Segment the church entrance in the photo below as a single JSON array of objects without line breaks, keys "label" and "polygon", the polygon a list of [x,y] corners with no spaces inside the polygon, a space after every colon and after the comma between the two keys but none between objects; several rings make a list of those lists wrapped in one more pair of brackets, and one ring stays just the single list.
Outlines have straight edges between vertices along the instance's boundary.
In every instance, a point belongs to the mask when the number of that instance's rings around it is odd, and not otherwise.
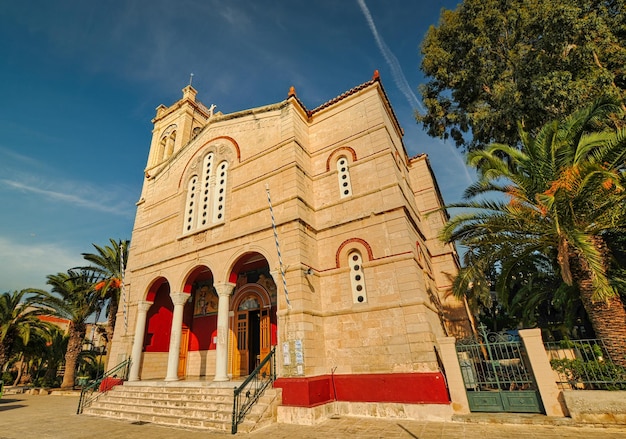
[{"label": "church entrance", "polygon": [[234,311],[232,330],[233,339],[231,344],[232,362],[232,371],[233,377],[248,376],[269,353],[271,349],[271,306],[269,305],[267,293],[257,284],[249,284],[240,290],[235,301],[236,307]]},{"label": "church entrance", "polygon": [[229,279],[235,286],[229,305],[228,372],[232,378],[244,377],[252,373],[255,369],[270,352],[272,345],[276,344],[277,324],[277,318],[276,314],[277,304],[276,285],[270,273],[268,261],[262,254],[255,252],[250,252],[242,255],[233,265]]}]

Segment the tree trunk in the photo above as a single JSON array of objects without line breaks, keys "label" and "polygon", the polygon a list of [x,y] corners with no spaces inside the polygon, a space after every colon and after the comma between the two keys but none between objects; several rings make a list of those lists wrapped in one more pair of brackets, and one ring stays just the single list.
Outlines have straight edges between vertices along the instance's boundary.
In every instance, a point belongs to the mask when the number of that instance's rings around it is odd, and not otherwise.
[{"label": "tree trunk", "polygon": [[[626,311],[618,293],[607,301],[596,301],[592,300],[594,289],[592,282],[592,274],[587,265],[582,259],[572,255],[571,259],[573,279],[579,288],[582,303],[591,322],[597,338],[602,339],[613,362],[626,368]],[[605,257],[608,251],[602,239],[598,238],[595,244]],[[604,258],[606,268],[608,258]]]},{"label": "tree trunk", "polygon": [[10,350],[8,344],[7,339],[6,337],[4,342],[0,342],[0,367],[3,372],[6,368],[6,363],[8,362],[9,358],[8,358]]},{"label": "tree trunk", "polygon": [[110,300],[107,318],[106,333],[106,349],[107,355],[109,354],[113,338],[117,315],[119,307],[119,291],[112,295]]},{"label": "tree trunk", "polygon": [[74,325],[72,322],[69,329],[69,336],[68,345],[65,356],[65,367],[61,389],[70,389],[74,387],[75,379],[75,373],[79,355],[82,350],[82,348],[86,333],[86,328],[85,324]]},{"label": "tree trunk", "polygon": [[22,378],[24,363],[23,358],[24,360],[24,356],[23,352],[21,353],[20,353],[18,361],[17,361],[15,366],[17,370],[17,375],[15,380],[13,384],[13,386],[17,386]]}]

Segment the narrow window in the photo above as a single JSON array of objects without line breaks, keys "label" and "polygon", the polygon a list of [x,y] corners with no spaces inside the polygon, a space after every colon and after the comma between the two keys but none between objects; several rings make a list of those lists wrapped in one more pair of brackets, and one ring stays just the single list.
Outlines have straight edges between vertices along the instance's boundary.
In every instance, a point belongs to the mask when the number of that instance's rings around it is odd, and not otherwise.
[{"label": "narrow window", "polygon": [[362,264],[362,259],[361,254],[355,250],[348,254],[348,264],[350,268],[350,275],[352,295],[354,303],[363,303],[367,302],[367,297],[365,285],[364,274]]},{"label": "narrow window", "polygon": [[158,163],[162,162],[165,158],[166,149],[167,137],[163,137],[160,142],[157,155],[157,163]]},{"label": "narrow window", "polygon": [[223,161],[217,166],[217,170],[215,178],[215,190],[213,208],[212,217],[213,223],[224,222],[225,208],[226,187],[227,181],[227,176],[228,162]]},{"label": "narrow window", "polygon": [[188,183],[187,190],[187,194],[185,207],[184,226],[183,233],[187,233],[195,229],[195,217],[197,210],[198,176],[193,176]]},{"label": "narrow window", "polygon": [[175,142],[176,138],[176,131],[173,131],[171,135],[169,137],[167,141],[167,149],[166,153],[165,158],[167,158],[171,157],[174,151]]},{"label": "narrow window", "polygon": [[212,198],[213,194],[211,189],[212,183],[211,178],[213,174],[213,160],[214,156],[213,153],[209,153],[203,160],[202,179],[199,203],[200,205],[198,219],[198,227],[201,228],[209,225],[210,217],[210,208],[212,204]]},{"label": "narrow window", "polygon": [[338,180],[340,193],[340,197],[343,198],[348,197],[352,195],[352,191],[348,166],[348,161],[346,157],[342,155],[337,161]]}]

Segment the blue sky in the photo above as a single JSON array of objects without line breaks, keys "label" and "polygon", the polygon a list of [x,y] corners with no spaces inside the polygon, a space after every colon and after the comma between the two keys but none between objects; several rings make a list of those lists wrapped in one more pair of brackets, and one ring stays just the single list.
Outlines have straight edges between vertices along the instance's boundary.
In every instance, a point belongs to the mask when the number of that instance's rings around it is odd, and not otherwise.
[{"label": "blue sky", "polygon": [[189,83],[190,73],[200,101],[226,113],[283,101],[292,85],[307,108],[313,108],[370,78],[377,68],[405,134],[405,144],[410,155],[428,153],[446,202],[458,201],[471,176],[452,143],[429,138],[414,121],[413,111],[420,108],[417,86],[424,81],[419,68],[419,45],[429,25],[437,23],[441,8],[454,8],[458,0],[319,0],[315,1],[235,0],[121,0],[99,1],[72,0],[4,1],[0,7],[0,245],[0,292],[32,287],[45,288],[46,276],[83,264],[81,253],[93,251],[92,244],[107,245],[110,239],[130,239],[151,137],[151,121],[159,104],[170,105],[182,97],[181,89]]}]

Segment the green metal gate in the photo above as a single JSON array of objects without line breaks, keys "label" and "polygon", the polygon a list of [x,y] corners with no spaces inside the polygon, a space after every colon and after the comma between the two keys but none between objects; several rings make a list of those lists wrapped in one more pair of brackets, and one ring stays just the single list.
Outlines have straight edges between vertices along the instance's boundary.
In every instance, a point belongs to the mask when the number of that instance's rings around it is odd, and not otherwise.
[{"label": "green metal gate", "polygon": [[499,412],[544,413],[535,381],[528,364],[527,356],[523,344],[516,335],[509,333],[487,333],[485,326],[481,324],[479,328],[481,336],[477,338],[459,340],[456,344],[456,349],[466,390],[471,412]]}]

